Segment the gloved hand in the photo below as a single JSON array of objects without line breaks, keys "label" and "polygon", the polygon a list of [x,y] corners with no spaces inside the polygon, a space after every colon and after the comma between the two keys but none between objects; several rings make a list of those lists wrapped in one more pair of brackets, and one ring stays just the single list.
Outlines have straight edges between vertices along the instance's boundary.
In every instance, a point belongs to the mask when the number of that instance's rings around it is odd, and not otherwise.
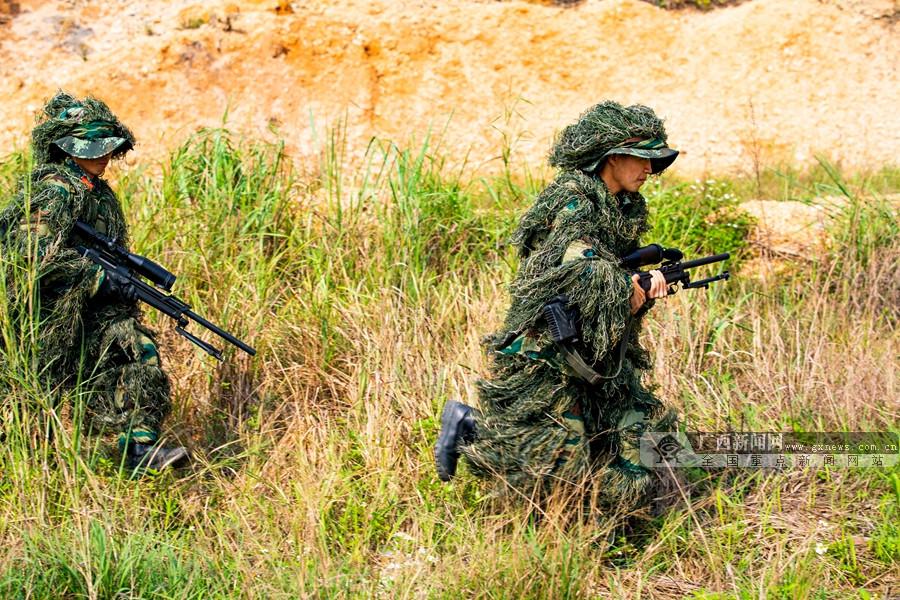
[{"label": "gloved hand", "polygon": [[102,279],[97,293],[97,297],[105,299],[110,299],[119,298],[131,302],[137,299],[137,292],[133,284],[125,277],[113,271],[109,271],[103,270],[101,274]]}]

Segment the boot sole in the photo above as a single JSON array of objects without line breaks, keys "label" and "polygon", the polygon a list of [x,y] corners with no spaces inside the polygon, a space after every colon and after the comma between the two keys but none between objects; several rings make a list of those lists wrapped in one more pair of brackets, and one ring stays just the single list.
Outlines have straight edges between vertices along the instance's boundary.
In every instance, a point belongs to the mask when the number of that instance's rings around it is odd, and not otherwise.
[{"label": "boot sole", "polygon": [[[451,429],[455,429],[452,420],[452,416],[455,411],[456,407],[460,405],[459,401],[451,400],[446,402],[443,408],[441,418],[441,430],[437,441],[433,449],[433,453],[437,472],[440,479],[445,482],[449,482],[455,474],[455,468],[452,474],[445,468],[440,456],[442,449],[447,448],[449,443],[456,437],[456,432],[451,433]],[[454,450],[447,450],[445,455],[449,457],[451,452],[455,453],[457,461],[460,454]]]}]

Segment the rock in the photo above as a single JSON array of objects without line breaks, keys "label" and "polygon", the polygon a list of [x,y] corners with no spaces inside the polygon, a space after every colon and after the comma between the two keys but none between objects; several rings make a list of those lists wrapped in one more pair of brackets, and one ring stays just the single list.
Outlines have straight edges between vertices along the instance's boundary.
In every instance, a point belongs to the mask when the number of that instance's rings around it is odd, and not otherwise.
[{"label": "rock", "polygon": [[756,219],[756,225],[751,233],[751,242],[760,249],[762,253],[782,257],[793,257],[800,258],[822,253],[826,247],[826,225],[828,217],[825,209],[822,205],[809,204],[793,201],[755,200],[741,203],[738,207]]}]

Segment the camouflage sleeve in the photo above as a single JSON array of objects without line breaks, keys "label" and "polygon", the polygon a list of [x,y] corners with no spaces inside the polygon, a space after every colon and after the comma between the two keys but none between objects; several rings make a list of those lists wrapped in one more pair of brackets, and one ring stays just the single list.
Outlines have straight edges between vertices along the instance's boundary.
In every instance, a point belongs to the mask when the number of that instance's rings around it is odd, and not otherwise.
[{"label": "camouflage sleeve", "polygon": [[23,208],[18,226],[18,234],[20,251],[27,252],[34,257],[42,295],[58,296],[71,291],[90,297],[96,293],[102,278],[102,270],[66,244],[75,221],[72,198],[74,192],[65,180],[55,177],[48,177],[36,183],[31,192],[29,200]]},{"label": "camouflage sleeve", "polygon": [[582,233],[591,229],[587,225],[588,220],[597,218],[592,211],[590,200],[568,189],[570,199],[556,217],[546,240],[522,264],[511,290],[519,305],[537,315],[544,304],[558,294],[565,294],[579,309],[582,321],[582,339],[592,351],[594,361],[600,361],[614,348],[623,335],[630,311],[629,302],[632,286],[628,273],[618,265],[618,259],[598,240],[587,237]]}]

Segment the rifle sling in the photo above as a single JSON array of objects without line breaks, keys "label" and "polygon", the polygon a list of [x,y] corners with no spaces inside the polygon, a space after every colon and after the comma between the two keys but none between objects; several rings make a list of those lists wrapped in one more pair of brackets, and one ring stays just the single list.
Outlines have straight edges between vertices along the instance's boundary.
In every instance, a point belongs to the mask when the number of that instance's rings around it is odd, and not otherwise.
[{"label": "rifle sling", "polygon": [[604,380],[608,380],[615,379],[621,373],[628,341],[635,321],[634,317],[629,317],[624,333],[618,344],[619,348],[619,353],[618,365],[615,372],[612,375],[606,376],[601,375],[589,365],[584,360],[577,351],[568,342],[556,342],[555,344],[559,352],[566,362],[576,373],[581,378],[592,385],[598,385]]}]

